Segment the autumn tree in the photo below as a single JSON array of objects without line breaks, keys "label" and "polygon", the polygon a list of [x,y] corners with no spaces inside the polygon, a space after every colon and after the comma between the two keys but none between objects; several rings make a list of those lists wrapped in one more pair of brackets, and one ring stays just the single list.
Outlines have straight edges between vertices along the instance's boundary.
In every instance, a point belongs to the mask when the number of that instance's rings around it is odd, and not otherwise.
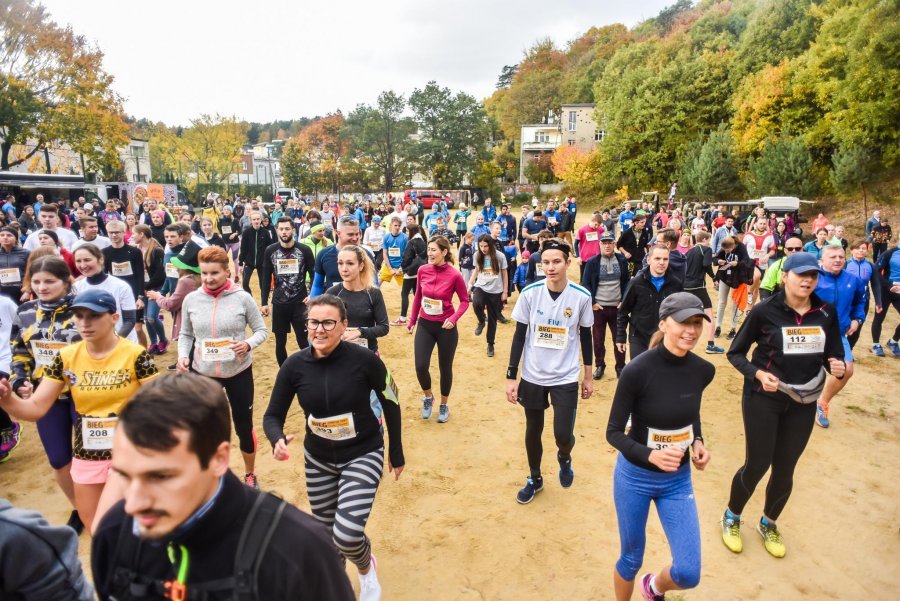
[{"label": "autumn tree", "polygon": [[193,172],[196,176],[196,183],[216,184],[225,181],[234,170],[235,164],[240,155],[240,150],[246,139],[246,125],[233,118],[205,114],[190,121],[190,126],[179,130],[171,129],[159,124],[153,128],[150,139],[151,153],[154,157],[154,161],[169,173],[182,172]]},{"label": "autumn tree", "polygon": [[349,154],[350,142],[344,131],[345,119],[339,112],[325,117],[315,119],[286,144],[281,160],[282,172],[288,185],[304,191],[317,191],[339,192],[342,185],[351,183],[348,174],[357,168],[357,164],[351,164]]},{"label": "autumn tree", "polygon": [[[58,142],[67,143],[74,151],[83,154],[87,169],[95,171],[110,170],[119,163],[117,148],[128,143],[127,128],[123,118],[121,99],[112,89],[113,77],[103,70],[103,53],[90,45],[84,37],[74,33],[70,27],[62,28],[52,21],[44,8],[30,0],[8,0],[0,4],[0,147],[0,169],[4,170],[24,162]],[[27,145],[28,149],[10,161],[10,151],[14,145]]]},{"label": "autumn tree", "polygon": [[358,160],[364,160],[370,164],[373,169],[374,180],[382,182],[384,190],[393,190],[398,180],[402,180],[402,175],[409,172],[413,144],[409,136],[415,132],[416,126],[412,119],[403,115],[406,105],[404,97],[389,90],[380,94],[374,106],[362,104],[349,114],[345,122],[346,133],[351,140],[353,155]]},{"label": "autumn tree", "polygon": [[553,173],[558,180],[564,183],[571,192],[582,195],[596,191],[599,183],[600,167],[600,155],[597,151],[587,152],[574,146],[560,146],[551,155],[551,166]]}]

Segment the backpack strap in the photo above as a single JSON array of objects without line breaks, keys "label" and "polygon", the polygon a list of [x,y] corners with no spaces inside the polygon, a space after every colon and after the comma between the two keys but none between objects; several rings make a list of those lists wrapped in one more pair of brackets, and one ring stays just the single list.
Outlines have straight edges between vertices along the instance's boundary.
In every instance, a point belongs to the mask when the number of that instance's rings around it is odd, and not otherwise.
[{"label": "backpack strap", "polygon": [[261,493],[255,501],[241,534],[235,556],[235,582],[234,597],[235,601],[254,601],[258,598],[258,572],[265,552],[278,525],[287,503],[283,500],[268,493]]}]

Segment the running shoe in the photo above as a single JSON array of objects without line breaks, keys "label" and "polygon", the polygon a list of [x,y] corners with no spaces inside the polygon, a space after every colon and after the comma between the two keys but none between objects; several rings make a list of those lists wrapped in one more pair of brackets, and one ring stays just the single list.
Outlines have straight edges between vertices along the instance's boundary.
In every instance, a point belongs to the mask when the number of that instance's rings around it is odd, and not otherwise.
[{"label": "running shoe", "polygon": [[439,414],[437,420],[438,423],[446,423],[449,419],[449,406],[446,404],[439,404]]},{"label": "running shoe", "polygon": [[624,366],[622,367],[616,367],[615,370],[617,379],[618,378],[620,377],[623,370],[624,370]]},{"label": "running shoe", "polygon": [[171,364],[166,367],[167,371],[169,371],[173,372],[177,370],[177,364]]},{"label": "running shoe", "polygon": [[602,379],[603,376],[605,371],[605,366],[598,366],[593,373],[593,377],[592,375],[593,380],[598,380]]},{"label": "running shoe", "polygon": [[248,473],[245,473],[244,478],[244,483],[251,488],[258,490],[260,489],[256,475],[252,472]]},{"label": "running shoe", "polygon": [[84,530],[84,525],[80,518],[77,510],[73,510],[71,513],[66,525],[73,529],[79,536]]},{"label": "running shoe", "polygon": [[147,350],[148,354],[153,355],[158,355],[160,354],[158,344],[156,343],[152,343],[148,348]]},{"label": "running shoe", "polygon": [[722,538],[725,545],[729,550],[735,553],[741,553],[743,548],[743,544],[740,532],[742,522],[739,518],[729,517],[726,512],[720,521],[722,528]]},{"label": "running shoe", "polygon": [[887,343],[888,348],[889,348],[894,356],[900,357],[900,343],[890,339]]},{"label": "running shoe", "polygon": [[885,357],[885,353],[883,348],[881,344],[875,343],[877,344],[873,344],[872,349],[873,354],[878,357]]},{"label": "running shoe", "polygon": [[718,346],[713,343],[709,343],[704,351],[708,354],[721,354],[725,353],[724,348]]},{"label": "running shoe", "polygon": [[479,322],[477,326],[475,327],[474,334],[477,336],[481,335],[485,327],[485,323],[483,322]]},{"label": "running shoe", "polygon": [[574,479],[574,472],[571,466],[572,461],[570,455],[567,459],[563,460],[559,452],[557,456],[560,467],[559,476],[560,483],[563,488],[568,488],[572,486]]},{"label": "running shoe", "polygon": [[830,421],[828,417],[828,413],[827,409],[817,404],[816,411],[816,416],[815,423],[819,426],[823,428],[828,428],[830,425]]},{"label": "running shoe", "polygon": [[726,338],[728,340],[732,340],[736,337],[736,333],[735,329],[731,329],[727,335]]},{"label": "running shoe", "polygon": [[168,349],[169,341],[163,341],[158,343],[159,354],[161,355],[166,353]]},{"label": "running shoe", "polygon": [[640,582],[640,588],[644,601],[665,601],[665,594],[658,595],[654,593],[650,585],[654,575],[649,573],[642,576]]},{"label": "running shoe", "polygon": [[9,454],[0,453],[0,464],[4,463],[10,459]]},{"label": "running shoe", "polygon": [[407,321],[405,317],[399,317],[397,320],[391,321],[389,325],[394,326],[400,326],[405,325]]},{"label": "running shoe", "polygon": [[370,568],[367,574],[359,574],[360,590],[360,594],[359,601],[380,601],[382,596],[382,589],[377,577],[377,563],[373,554],[370,560]]},{"label": "running shoe", "polygon": [[433,397],[423,397],[422,418],[427,420],[431,418],[434,399]]},{"label": "running shoe", "polygon": [[12,427],[0,431],[0,454],[6,456],[3,460],[4,462],[8,458],[8,454],[17,447],[20,441],[20,436],[21,430],[18,422],[12,421]]},{"label": "running shoe", "polygon": [[543,489],[543,479],[540,477],[536,479],[528,477],[526,481],[526,485],[518,492],[516,499],[519,504],[527,504],[531,502],[536,494]]},{"label": "running shoe", "polygon": [[493,344],[488,344],[487,347],[487,357],[494,357],[495,353]]},{"label": "running shoe", "polygon": [[721,336],[721,327],[716,327],[715,329],[714,336],[717,338]]},{"label": "running shoe", "polygon": [[504,325],[510,323],[510,319],[505,317],[502,314],[498,316],[498,319],[499,323],[504,324]]},{"label": "running shoe", "polygon": [[783,558],[786,553],[786,548],[781,535],[777,529],[776,525],[772,523],[764,524],[762,519],[756,529],[763,539],[765,548],[768,553],[774,557],[779,558]]}]

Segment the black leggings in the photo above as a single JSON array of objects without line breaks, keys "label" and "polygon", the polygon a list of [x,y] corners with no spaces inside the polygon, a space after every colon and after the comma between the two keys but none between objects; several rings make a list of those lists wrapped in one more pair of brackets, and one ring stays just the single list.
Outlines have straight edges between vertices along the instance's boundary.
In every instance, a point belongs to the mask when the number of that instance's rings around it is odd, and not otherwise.
[{"label": "black leggings", "polygon": [[[279,367],[284,363],[288,355],[286,346],[287,342],[288,332],[282,333],[274,333],[275,345],[275,350],[276,360]],[[300,350],[305,349],[308,345],[308,340],[306,330],[294,330],[296,341]]]},{"label": "black leggings", "polygon": [[[531,409],[525,408],[526,419],[525,444],[528,462],[532,478],[540,477],[541,472],[541,464],[543,451],[542,436],[546,409]],[[564,458],[569,457],[575,444],[574,429],[577,406],[569,406],[553,405],[554,416],[553,420],[554,436],[558,450],[558,455]]]},{"label": "black leggings", "polygon": [[244,453],[251,454],[256,451],[256,439],[253,430],[253,422],[254,380],[253,380],[252,365],[244,371],[230,378],[212,378],[224,387],[231,408],[232,418],[239,441],[240,450]]},{"label": "black leggings", "polygon": [[[242,273],[242,288],[248,293],[252,295],[250,287],[250,278],[253,272],[256,271],[258,281],[261,295],[264,283],[262,269],[250,264],[245,264]],[[264,285],[269,285],[269,282]]]},{"label": "black leggings", "polygon": [[440,380],[440,395],[449,396],[452,386],[453,373],[452,372],[453,362],[459,338],[457,328],[447,329],[442,328],[443,322],[431,321],[420,317],[417,321],[417,326],[414,341],[414,357],[416,373],[420,385],[423,390],[429,390],[433,387],[430,372],[430,364],[435,345],[437,345]]},{"label": "black leggings", "polygon": [[484,324],[485,320],[485,309],[487,309],[487,343],[493,345],[495,342],[498,318],[502,310],[501,293],[488,293],[480,288],[475,287],[473,297],[473,309],[480,324]]},{"label": "black leggings", "polygon": [[763,393],[751,391],[752,383],[745,383],[742,404],[745,433],[746,456],[745,463],[737,472],[733,479],[728,507],[734,514],[740,515],[759,482],[771,466],[771,472],[766,490],[764,513],[770,519],[777,520],[791,494],[795,468],[811,436],[816,412],[816,403],[801,404],[789,399],[775,398]]},{"label": "black leggings", "polygon": [[403,284],[401,290],[401,317],[406,317],[409,307],[409,293],[416,293],[418,278],[408,278],[404,277]]},{"label": "black leggings", "polygon": [[[876,312],[872,323],[871,330],[872,339],[873,343],[880,343],[882,326],[888,313],[889,307],[885,306],[880,314]],[[900,294],[896,294],[888,292],[889,302],[892,307],[900,314]],[[893,340],[900,340],[900,325],[899,323],[894,332]]]}]

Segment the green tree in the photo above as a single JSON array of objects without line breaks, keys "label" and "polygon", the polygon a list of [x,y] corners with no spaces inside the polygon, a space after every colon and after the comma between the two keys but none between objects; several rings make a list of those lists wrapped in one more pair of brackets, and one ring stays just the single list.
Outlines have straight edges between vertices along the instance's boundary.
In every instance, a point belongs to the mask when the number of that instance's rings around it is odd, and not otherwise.
[{"label": "green tree", "polygon": [[[61,28],[51,20],[44,7],[30,0],[8,0],[0,4],[0,147],[0,169],[4,170],[28,160],[58,141],[67,143],[74,151],[83,153],[87,169],[97,171],[114,169],[119,160],[117,148],[128,143],[128,129],[123,117],[121,99],[112,89],[113,77],[102,70],[103,53],[90,45],[84,37],[74,33],[71,28]],[[28,144],[29,148],[10,161],[10,151],[14,146]]]},{"label": "green tree", "polygon": [[746,186],[752,195],[759,197],[769,195],[782,195],[808,197],[815,193],[819,186],[816,176],[812,154],[800,138],[784,135],[765,145],[759,157],[750,161],[747,177]]},{"label": "green tree", "polygon": [[688,156],[687,163],[682,172],[683,178],[678,182],[688,191],[717,200],[726,199],[733,196],[742,189],[732,133],[724,123],[719,128],[711,133],[699,147],[695,145],[692,154]]},{"label": "green tree", "polygon": [[876,170],[876,163],[872,153],[869,149],[857,146],[852,146],[847,148],[840,148],[832,155],[832,167],[829,173],[829,178],[832,185],[837,192],[848,195],[859,191],[863,198],[863,215],[868,216],[867,195],[866,186],[873,181]]},{"label": "green tree", "polygon": [[404,98],[392,91],[387,91],[380,94],[375,106],[361,104],[346,117],[345,126],[353,147],[354,155],[360,159],[364,158],[372,165],[376,182],[381,180],[384,190],[389,191],[394,189],[395,185],[409,169],[412,147],[410,136],[415,132],[416,127],[412,119],[402,116],[406,106]]},{"label": "green tree", "polygon": [[420,170],[432,176],[433,185],[438,188],[461,185],[465,177],[474,175],[481,160],[487,157],[488,125],[484,108],[472,96],[462,92],[453,94],[449,88],[442,88],[432,80],[424,88],[414,90],[409,101],[418,130],[419,141],[414,148]]}]

